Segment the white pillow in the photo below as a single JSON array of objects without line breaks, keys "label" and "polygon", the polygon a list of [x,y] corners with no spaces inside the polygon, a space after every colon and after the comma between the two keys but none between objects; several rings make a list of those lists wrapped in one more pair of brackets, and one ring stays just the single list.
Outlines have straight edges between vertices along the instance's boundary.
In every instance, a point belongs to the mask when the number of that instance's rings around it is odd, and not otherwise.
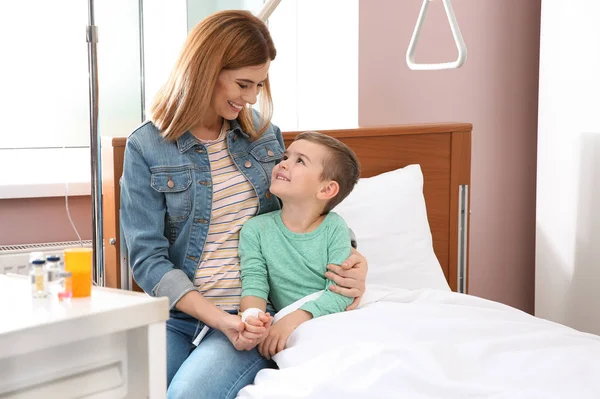
[{"label": "white pillow", "polygon": [[406,289],[415,289],[428,288],[450,290],[438,260],[433,250],[432,237],[427,217],[425,200],[423,194],[423,175],[419,165],[409,165],[403,168],[360,180],[347,198],[335,208],[334,212],[340,214],[355,234],[358,244],[358,249],[367,259],[369,266],[367,284],[381,284]]}]

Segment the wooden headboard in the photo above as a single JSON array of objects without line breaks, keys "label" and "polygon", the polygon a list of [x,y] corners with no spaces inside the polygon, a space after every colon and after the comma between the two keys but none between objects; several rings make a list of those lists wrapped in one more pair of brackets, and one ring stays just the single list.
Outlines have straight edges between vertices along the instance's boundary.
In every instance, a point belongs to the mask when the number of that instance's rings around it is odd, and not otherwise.
[{"label": "wooden headboard", "polygon": [[[434,250],[450,286],[455,292],[458,288],[459,270],[459,191],[461,186],[470,186],[471,139],[472,125],[467,123],[440,123],[432,124],[403,125],[336,130],[319,130],[337,138],[352,148],[360,160],[362,177],[369,177],[388,171],[394,170],[410,164],[419,164],[424,174],[424,193],[433,240]],[[104,138],[102,145],[103,207],[105,278],[107,286],[122,288],[120,265],[125,263],[120,254],[120,241],[118,211],[120,207],[119,179],[122,173],[123,158],[126,138]],[[284,132],[284,138],[287,147],[298,132]],[[462,253],[468,266],[468,247]]]}]

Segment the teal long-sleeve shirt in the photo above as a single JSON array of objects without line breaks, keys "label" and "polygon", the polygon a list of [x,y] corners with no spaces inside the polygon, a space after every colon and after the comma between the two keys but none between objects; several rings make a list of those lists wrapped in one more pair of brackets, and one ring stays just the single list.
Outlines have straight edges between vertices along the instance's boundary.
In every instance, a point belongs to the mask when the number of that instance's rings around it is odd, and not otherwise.
[{"label": "teal long-sleeve shirt", "polygon": [[295,233],[286,228],[281,218],[281,210],[257,216],[246,222],[240,232],[239,253],[241,264],[242,296],[255,296],[265,300],[269,299],[277,311],[314,292],[325,290],[323,294],[315,300],[306,303],[300,308],[312,314],[313,318],[333,313],[344,311],[353,299],[345,297],[329,290],[329,286],[335,283],[325,277],[326,267],[329,263],[339,265],[351,254],[351,239],[350,232],[343,218],[336,213],[330,212],[316,229],[308,233]]}]

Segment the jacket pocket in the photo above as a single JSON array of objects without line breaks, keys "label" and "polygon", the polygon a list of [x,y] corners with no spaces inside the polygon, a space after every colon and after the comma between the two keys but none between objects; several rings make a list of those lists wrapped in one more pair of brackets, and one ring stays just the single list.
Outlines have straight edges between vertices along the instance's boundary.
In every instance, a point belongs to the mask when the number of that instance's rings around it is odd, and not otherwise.
[{"label": "jacket pocket", "polygon": [[156,172],[151,174],[151,185],[153,189],[164,194],[166,206],[166,211],[170,221],[174,223],[184,221],[190,216],[191,210],[191,191],[192,175],[191,170],[182,170],[184,171],[166,172]]},{"label": "jacket pocket", "polygon": [[265,171],[267,176],[267,180],[270,181],[273,168],[282,158],[284,151],[280,145],[276,138],[274,139],[258,143],[250,150],[250,154],[259,162]]}]

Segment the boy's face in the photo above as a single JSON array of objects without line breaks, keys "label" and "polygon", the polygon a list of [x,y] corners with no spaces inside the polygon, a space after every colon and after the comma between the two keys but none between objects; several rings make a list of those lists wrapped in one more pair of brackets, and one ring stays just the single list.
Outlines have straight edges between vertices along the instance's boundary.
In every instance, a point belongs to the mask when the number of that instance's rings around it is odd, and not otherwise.
[{"label": "boy's face", "polygon": [[295,201],[315,199],[323,199],[321,193],[324,188],[329,182],[321,180],[321,175],[323,171],[323,164],[328,154],[327,148],[319,144],[303,140],[299,140],[293,142],[288,148],[284,155],[281,162],[273,168],[270,190],[273,194],[279,197],[282,201],[291,200]]}]

